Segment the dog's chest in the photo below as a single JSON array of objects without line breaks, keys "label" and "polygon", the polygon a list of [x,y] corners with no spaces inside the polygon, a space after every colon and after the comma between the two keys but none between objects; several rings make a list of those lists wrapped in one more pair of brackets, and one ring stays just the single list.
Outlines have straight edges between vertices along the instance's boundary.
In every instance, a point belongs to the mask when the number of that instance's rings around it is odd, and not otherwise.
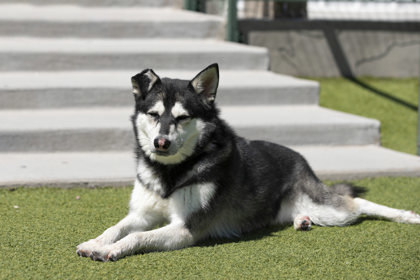
[{"label": "dog's chest", "polygon": [[[174,190],[167,190],[163,187],[161,178],[154,173],[152,169],[140,160],[137,172],[138,172],[138,180],[141,184],[143,188],[160,196],[159,200],[166,201],[168,214],[173,218],[178,218],[184,220],[188,218],[193,213],[201,209],[205,209],[209,207],[212,199],[216,191],[216,187],[212,182],[204,183],[194,183]],[[167,196],[168,191],[170,192]]]}]

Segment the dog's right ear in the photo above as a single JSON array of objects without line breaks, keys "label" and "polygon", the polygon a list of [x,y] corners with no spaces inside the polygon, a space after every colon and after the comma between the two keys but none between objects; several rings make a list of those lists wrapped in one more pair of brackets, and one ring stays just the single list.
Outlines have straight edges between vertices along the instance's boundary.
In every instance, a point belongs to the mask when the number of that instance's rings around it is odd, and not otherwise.
[{"label": "dog's right ear", "polygon": [[218,64],[214,63],[203,70],[198,74],[190,81],[190,85],[196,93],[202,96],[206,100],[210,103],[213,103],[215,99],[219,82],[219,71]]},{"label": "dog's right ear", "polygon": [[131,78],[132,86],[132,91],[134,95],[140,97],[144,98],[148,93],[160,80],[159,76],[155,74],[153,70],[151,69],[146,69]]}]

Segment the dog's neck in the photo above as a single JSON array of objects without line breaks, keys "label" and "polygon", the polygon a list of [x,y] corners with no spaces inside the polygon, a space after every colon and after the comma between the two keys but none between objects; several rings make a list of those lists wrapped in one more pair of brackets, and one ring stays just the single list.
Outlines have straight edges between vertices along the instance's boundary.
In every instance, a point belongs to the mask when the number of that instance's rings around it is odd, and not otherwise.
[{"label": "dog's neck", "polygon": [[[209,152],[213,148],[203,149],[200,153],[196,153],[177,164],[164,164],[151,160],[139,146],[137,149],[137,159],[142,161],[156,177],[160,179],[160,185],[159,195],[163,198],[168,198],[177,190],[181,188],[195,184],[202,183],[215,179],[215,171],[218,165],[222,171],[224,163],[231,155],[233,145],[231,141],[225,141],[222,143],[207,143],[212,146],[217,145],[221,152],[219,153],[213,154]],[[141,174],[137,174],[137,179],[147,187],[147,182],[143,182]]]}]

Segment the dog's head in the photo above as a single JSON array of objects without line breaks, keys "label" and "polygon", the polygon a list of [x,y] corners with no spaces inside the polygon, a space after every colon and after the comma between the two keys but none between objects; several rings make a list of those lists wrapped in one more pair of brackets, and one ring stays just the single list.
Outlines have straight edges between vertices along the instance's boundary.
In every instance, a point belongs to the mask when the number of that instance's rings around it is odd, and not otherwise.
[{"label": "dog's head", "polygon": [[136,104],[135,113],[132,119],[138,145],[147,157],[154,161],[164,164],[176,164],[181,162],[192,155],[209,122],[218,115],[214,103],[219,81],[218,64],[212,64],[199,73],[191,81],[165,78],[160,78],[152,69],[147,69],[132,77],[133,92]]}]

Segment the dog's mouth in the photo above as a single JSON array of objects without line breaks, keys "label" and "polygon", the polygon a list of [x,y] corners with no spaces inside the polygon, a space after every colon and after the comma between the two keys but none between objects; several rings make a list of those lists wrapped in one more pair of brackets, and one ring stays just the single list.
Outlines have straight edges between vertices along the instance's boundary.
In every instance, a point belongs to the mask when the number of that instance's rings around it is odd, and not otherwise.
[{"label": "dog's mouth", "polygon": [[169,156],[172,154],[167,150],[162,150],[156,149],[152,152],[155,154],[161,156]]}]

